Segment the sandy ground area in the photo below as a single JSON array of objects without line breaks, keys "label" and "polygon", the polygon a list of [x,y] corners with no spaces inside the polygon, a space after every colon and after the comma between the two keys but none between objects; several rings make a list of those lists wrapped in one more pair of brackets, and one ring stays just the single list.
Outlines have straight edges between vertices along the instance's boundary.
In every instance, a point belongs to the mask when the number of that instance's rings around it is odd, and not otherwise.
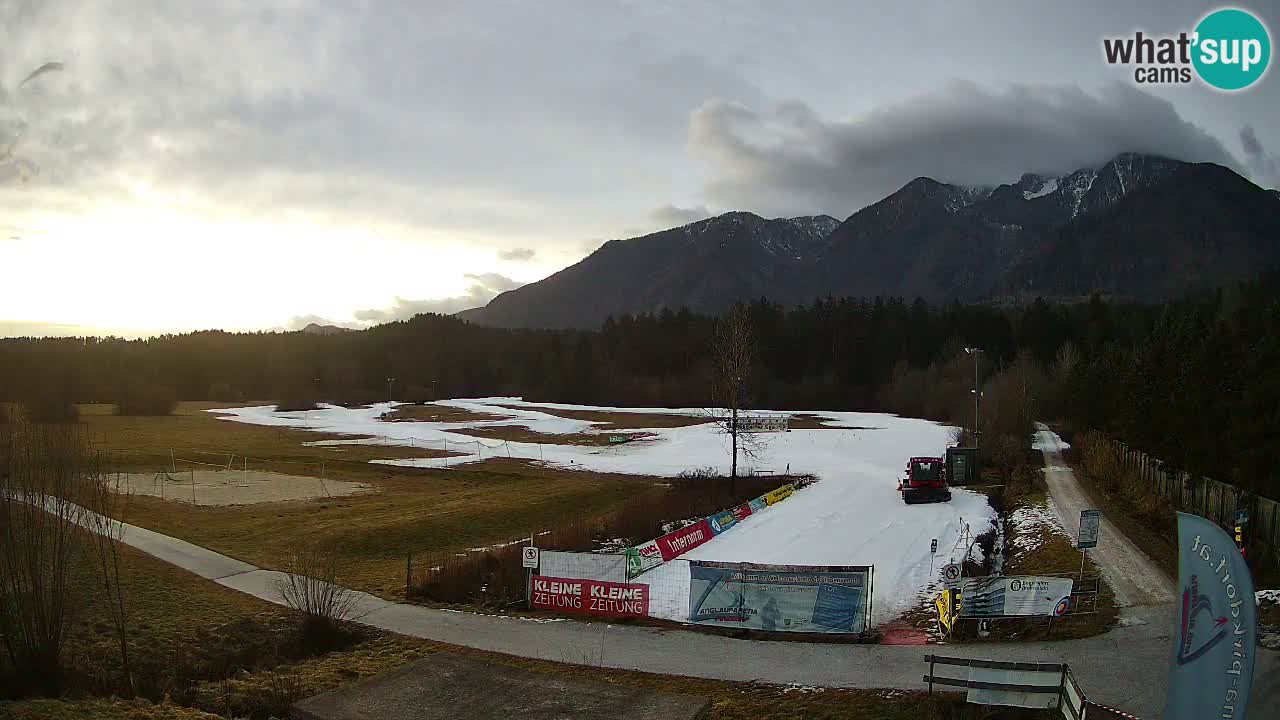
[{"label": "sandy ground area", "polygon": [[152,496],[183,503],[205,506],[241,505],[327,498],[374,491],[373,485],[261,471],[219,470],[196,470],[173,473],[133,473],[123,476],[122,491],[126,488],[130,494]]}]

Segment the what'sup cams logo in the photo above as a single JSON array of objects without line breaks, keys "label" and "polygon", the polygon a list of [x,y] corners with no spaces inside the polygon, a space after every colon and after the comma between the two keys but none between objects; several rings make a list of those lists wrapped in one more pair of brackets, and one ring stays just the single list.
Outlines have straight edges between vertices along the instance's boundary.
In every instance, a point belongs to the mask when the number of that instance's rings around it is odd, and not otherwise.
[{"label": "what'sup cams logo", "polygon": [[1200,20],[1192,32],[1182,32],[1174,36],[1149,36],[1140,31],[1131,36],[1103,39],[1104,58],[1109,65],[1134,66],[1133,79],[1138,84],[1189,84],[1196,77],[1211,87],[1226,91],[1242,90],[1255,84],[1266,73],[1271,53],[1271,39],[1266,26],[1254,15],[1244,10],[1227,8],[1213,11]]}]

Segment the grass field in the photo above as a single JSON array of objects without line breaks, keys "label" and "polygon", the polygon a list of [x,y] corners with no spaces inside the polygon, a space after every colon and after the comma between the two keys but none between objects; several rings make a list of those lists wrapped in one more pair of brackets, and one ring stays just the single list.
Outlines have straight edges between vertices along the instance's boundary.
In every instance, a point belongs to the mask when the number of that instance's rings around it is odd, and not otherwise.
[{"label": "grass field", "polygon": [[613,435],[628,435],[622,431],[615,433],[545,433],[532,430],[522,426],[514,425],[506,426],[500,425],[474,428],[455,429],[449,432],[487,439],[517,442],[604,447],[611,446],[610,437]]},{"label": "grass field", "polygon": [[513,405],[503,405],[499,403],[493,406],[521,410],[533,410],[558,417],[602,423],[596,429],[608,431],[612,430],[685,427],[707,423],[713,419],[709,416],[654,413],[612,412],[596,410],[564,409],[537,407],[525,407]]},{"label": "grass field", "polygon": [[571,519],[598,516],[619,508],[628,498],[660,490],[651,480],[634,476],[546,469],[520,461],[497,459],[448,470],[417,469],[367,463],[371,458],[424,456],[425,451],[396,447],[351,445],[320,447],[302,445],[325,436],[315,433],[223,421],[204,411],[216,404],[184,402],[175,415],[167,417],[122,417],[111,414],[109,406],[82,406],[82,421],[99,446],[111,448],[121,470],[146,471],[170,467],[169,453],[193,459],[248,455],[251,469],[318,476],[323,458],[325,478],[371,484],[376,492],[328,499],[221,507],[198,507],[152,497],[133,496],[124,512],[127,521],[175,536],[262,567],[278,567],[281,555],[298,539],[340,539],[347,581],[358,589],[393,598],[403,597],[407,553],[460,550],[508,541]]},{"label": "grass field", "polygon": [[445,405],[427,404],[420,405],[412,404],[403,404],[396,407],[385,419],[392,422],[403,421],[459,422],[488,421],[509,419],[513,416],[494,413],[483,413]]},{"label": "grass field", "polygon": [[[123,581],[131,628],[131,653],[142,698],[130,700],[109,697],[111,682],[118,682],[118,654],[111,630],[89,610],[72,623],[65,664],[78,679],[74,694],[66,699],[0,702],[0,717],[22,720],[57,720],[97,716],[111,720],[210,720],[215,717],[253,718],[285,717],[289,703],[376,674],[432,653],[445,651],[484,661],[599,682],[710,697],[713,720],[824,718],[831,720],[962,720],[970,718],[1007,718],[1011,720],[1045,717],[1024,710],[992,715],[991,708],[964,705],[956,695],[927,696],[922,692],[829,689],[713,681],[522,659],[369,630],[346,649],[315,656],[299,645],[300,624],[292,612],[220,586],[125,547]],[[82,607],[91,609],[95,600],[89,596]]]}]

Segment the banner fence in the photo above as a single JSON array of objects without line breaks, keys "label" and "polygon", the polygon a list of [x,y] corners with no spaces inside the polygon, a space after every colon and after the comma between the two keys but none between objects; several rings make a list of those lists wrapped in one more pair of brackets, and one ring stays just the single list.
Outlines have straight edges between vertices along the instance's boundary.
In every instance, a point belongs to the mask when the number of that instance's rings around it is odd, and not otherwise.
[{"label": "banner fence", "polygon": [[862,634],[870,628],[873,568],[869,566],[804,566],[690,561],[689,606],[688,620],[692,623],[734,628],[777,632]]}]

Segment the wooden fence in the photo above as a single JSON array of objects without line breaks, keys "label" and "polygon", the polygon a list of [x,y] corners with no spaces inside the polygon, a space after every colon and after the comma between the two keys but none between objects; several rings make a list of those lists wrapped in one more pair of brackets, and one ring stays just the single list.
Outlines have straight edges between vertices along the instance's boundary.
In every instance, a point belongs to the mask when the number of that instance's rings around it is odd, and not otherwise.
[{"label": "wooden fence", "polygon": [[1266,563],[1280,569],[1280,502],[1246,492],[1234,486],[1203,477],[1166,469],[1161,461],[1118,440],[1113,440],[1126,470],[1131,471],[1146,485],[1171,502],[1175,509],[1197,514],[1215,521],[1229,533],[1233,532],[1236,511],[1241,508],[1248,509],[1250,517],[1246,531],[1250,556],[1255,563]]}]

